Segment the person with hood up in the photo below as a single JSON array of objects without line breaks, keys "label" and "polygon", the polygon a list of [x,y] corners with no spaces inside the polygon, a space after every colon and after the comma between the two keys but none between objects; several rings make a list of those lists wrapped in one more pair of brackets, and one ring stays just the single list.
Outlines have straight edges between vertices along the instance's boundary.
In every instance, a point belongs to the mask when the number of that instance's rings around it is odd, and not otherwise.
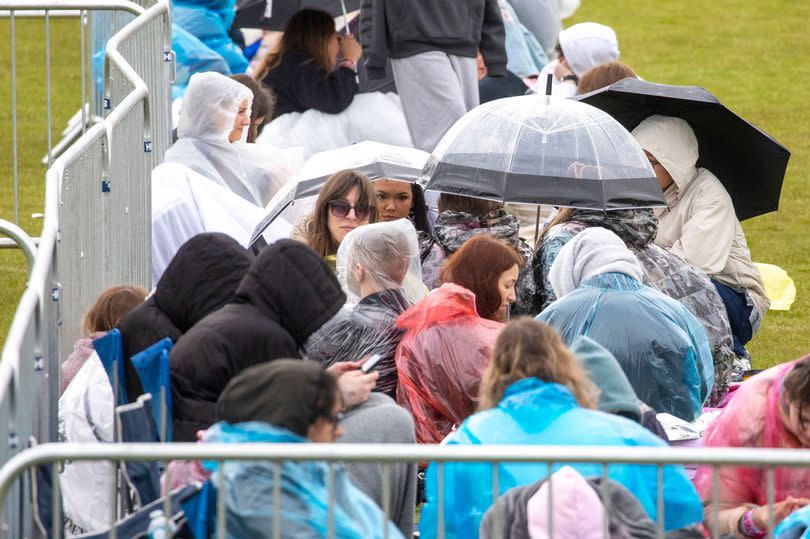
[{"label": "person with hood up", "polygon": [[249,130],[253,94],[248,87],[219,73],[206,72],[194,74],[191,78],[181,107],[179,124],[177,129],[178,139],[166,152],[164,162],[169,163],[178,163],[227,188],[244,199],[259,206],[265,206],[276,192],[284,185],[296,170],[296,164],[290,153],[272,149],[265,145],[260,147],[246,142]]},{"label": "person with hood up", "polygon": [[587,22],[574,25],[561,31],[555,49],[557,53],[557,58],[545,66],[538,79],[538,84],[535,88],[536,93],[545,93],[547,76],[552,75],[552,95],[568,98],[576,95],[579,78],[591,69],[602,64],[618,60],[620,53],[616,33],[612,28],[595,22]]},{"label": "person with hood up", "polygon": [[235,376],[250,366],[280,358],[299,358],[301,348],[312,334],[339,311],[345,301],[345,296],[334,274],[316,253],[301,243],[293,240],[280,240],[263,250],[254,261],[239,285],[233,298],[224,305],[201,320],[176,343],[170,354],[171,379],[174,409],[174,436],[177,441],[195,441],[197,431],[214,424],[216,402],[228,382]]},{"label": "person with hood up", "polygon": [[[606,517],[610,539],[657,539],[658,530],[637,499],[622,485],[610,479],[606,480],[606,490],[603,486],[604,479],[600,477],[587,479],[567,465],[553,474],[551,481],[545,479],[528,486],[514,488],[506,492],[485,514],[481,524],[479,538],[484,539],[499,537],[514,539],[545,539],[549,537],[549,513],[552,520],[554,535],[557,539],[604,538]],[[610,504],[603,504],[602,498],[605,494]],[[610,507],[610,512],[606,512],[606,505]]]},{"label": "person with hood up", "polygon": [[[810,449],[810,355],[797,360],[775,366],[743,382],[721,414],[708,427],[703,437],[705,447],[777,448],[801,450]],[[717,504],[713,498],[715,469],[710,466],[700,466],[695,477],[695,485],[703,501],[706,514],[705,527],[712,531],[717,524],[719,535],[741,537],[766,537],[770,518],[768,487],[768,473],[765,468],[724,466],[717,469]],[[799,508],[810,505],[810,468],[773,468],[773,517],[775,525]],[[778,537],[797,537],[787,534]]]},{"label": "person with hood up", "polygon": [[407,124],[415,147],[428,152],[432,151],[449,128],[468,111],[479,104],[476,56],[481,52],[490,77],[505,76],[507,59],[504,42],[504,30],[498,0],[455,0],[451,2],[415,2],[408,0],[364,0],[361,4],[360,36],[366,60],[365,65],[369,80],[384,78],[389,60]]},{"label": "person with hood up", "polygon": [[533,251],[519,236],[520,220],[516,217],[506,212],[502,203],[483,199],[443,193],[439,196],[438,206],[439,214],[435,223],[433,236],[420,233],[420,248],[422,260],[423,283],[430,289],[435,289],[441,285],[440,271],[446,259],[461,248],[466,241],[479,234],[488,234],[497,239],[505,241],[522,255],[523,263],[520,267],[518,281],[515,288],[517,297],[510,314],[534,314],[538,311],[534,307],[535,282],[532,268]]},{"label": "person with hood up", "polygon": [[[499,335],[488,367],[481,381],[479,411],[465,420],[448,441],[448,445],[514,445],[594,446],[598,452],[598,446],[663,447],[665,443],[635,422],[595,410],[595,388],[553,328],[530,319],[525,318],[510,322]],[[478,536],[480,522],[493,500],[493,471],[491,463],[444,463],[442,470],[445,536],[463,538]],[[703,516],[700,500],[681,466],[664,466],[663,474],[664,529],[668,531],[700,523]],[[659,480],[655,466],[609,465],[608,477],[622,485],[636,497],[651,520],[656,521]],[[499,465],[497,494],[502,494],[514,487],[529,485],[546,478],[549,471],[546,463],[503,463]],[[426,483],[427,504],[423,508],[420,523],[420,537],[428,539],[436,538],[439,509],[439,476],[437,464],[433,463],[428,467]],[[555,470],[568,465],[585,477],[603,475],[602,465],[598,464],[556,462]]]},{"label": "person with hood up", "polygon": [[692,421],[701,415],[703,405],[712,390],[714,375],[711,352],[704,329],[685,307],[671,298],[641,283],[643,272],[638,260],[619,237],[605,228],[593,227],[580,232],[563,247],[552,266],[549,277],[558,300],[536,317],[556,328],[566,343],[572,343],[577,336],[586,335],[608,349],[619,361],[639,398],[659,412],[666,412],[687,421]]},{"label": "person with hood up", "polygon": [[143,392],[138,375],[130,359],[167,336],[175,343],[198,322],[233,299],[238,286],[253,262],[253,256],[235,240],[222,233],[204,233],[193,237],[181,247],[158,282],[153,293],[145,302],[123,317],[116,327],[121,333],[123,357],[125,362],[126,390],[130,401],[134,402]]},{"label": "person with hood up", "polygon": [[[404,538],[372,500],[353,484],[342,467],[329,468],[328,463],[317,461],[299,462],[285,461],[280,464],[281,485],[275,483],[274,462],[229,461],[224,464],[212,461],[204,463],[207,469],[214,472],[211,485],[219,485],[219,476],[224,474],[224,491],[217,494],[225,497],[226,537],[230,539],[259,539],[270,537],[275,525],[279,525],[284,537],[309,538],[326,537],[329,531],[327,506],[332,509],[334,538]],[[217,402],[218,422],[205,433],[202,443],[334,443],[341,434],[342,398],[334,377],[315,362],[280,359],[246,369],[229,382]],[[274,500],[277,486],[281,499]],[[280,513],[272,511],[277,502]],[[327,481],[327,476],[332,482],[332,491]]]},{"label": "person with hood up", "polygon": [[639,399],[616,358],[603,346],[586,336],[580,336],[575,339],[571,346],[571,351],[581,363],[590,379],[599,389],[599,395],[597,405],[598,410],[630,419],[640,424],[657,436],[667,442],[669,441],[664,428],[657,419],[655,411]]},{"label": "person with hood up", "polygon": [[548,277],[552,265],[562,247],[582,230],[593,227],[602,227],[610,230],[620,237],[637,258],[643,270],[643,283],[682,303],[701,323],[708,336],[714,361],[715,383],[711,403],[717,402],[726,392],[730,382],[739,381],[743,371],[750,369],[750,365],[737,359],[735,355],[730,325],[722,299],[705,273],[672,253],[654,243],[658,228],[658,222],[652,209],[638,209],[605,211],[562,208],[542,233],[534,259],[534,275],[537,286],[536,305],[542,310],[557,299]]},{"label": "person with hood up", "polygon": [[348,233],[339,247],[337,257],[337,276],[347,296],[346,304],[341,312],[311,336],[305,347],[309,358],[329,366],[337,362],[351,361],[379,354],[383,357],[374,369],[380,373],[375,390],[396,398],[397,372],[394,356],[403,333],[396,325],[396,320],[407,308],[424,297],[425,288],[421,281],[418,244],[414,227],[406,218],[396,221],[370,224],[356,229]]},{"label": "person with hood up", "polygon": [[693,130],[684,119],[654,115],[641,122],[632,133],[649,158],[665,196],[668,208],[657,211],[659,225],[655,243],[701,269],[711,278],[725,305],[733,334],[735,351],[738,356],[748,356],[743,347],[757,332],[770,305],[760,273],[752,261],[743,230],[736,216],[732,200],[720,181],[710,170],[696,167],[699,155],[698,142]]},{"label": "person with hood up", "polygon": [[405,332],[396,353],[396,361],[399,378],[396,401],[413,415],[416,425],[416,438],[418,443],[439,443],[476,408],[480,377],[489,361],[494,343],[504,324],[480,317],[476,309],[476,297],[472,292],[456,284],[448,283],[430,293],[421,301],[403,313],[396,322]]}]

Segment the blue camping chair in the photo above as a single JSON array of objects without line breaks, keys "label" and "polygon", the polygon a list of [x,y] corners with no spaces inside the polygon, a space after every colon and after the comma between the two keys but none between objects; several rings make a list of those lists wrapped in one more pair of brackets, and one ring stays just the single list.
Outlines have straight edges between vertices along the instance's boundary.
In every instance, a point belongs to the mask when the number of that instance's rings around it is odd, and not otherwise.
[{"label": "blue camping chair", "polygon": [[93,345],[109,378],[115,398],[116,406],[129,403],[126,390],[125,369],[123,358],[122,341],[119,329],[113,329],[105,335],[93,341]]},{"label": "blue camping chair", "polygon": [[172,429],[173,420],[172,403],[172,397],[170,383],[169,352],[172,347],[172,340],[167,337],[131,358],[132,363],[139,376],[144,392],[152,394],[152,402],[156,403],[152,408],[154,423],[159,427],[160,439],[166,442],[170,442],[173,436]]},{"label": "blue camping chair", "polygon": [[[116,441],[120,442],[151,443],[159,441],[157,429],[153,419],[151,401],[151,395],[146,394],[139,397],[135,403],[120,406],[116,408],[117,422],[117,431]],[[137,506],[142,507],[160,498],[160,476],[157,462],[133,461],[127,461],[123,467],[124,477],[136,494]]]}]

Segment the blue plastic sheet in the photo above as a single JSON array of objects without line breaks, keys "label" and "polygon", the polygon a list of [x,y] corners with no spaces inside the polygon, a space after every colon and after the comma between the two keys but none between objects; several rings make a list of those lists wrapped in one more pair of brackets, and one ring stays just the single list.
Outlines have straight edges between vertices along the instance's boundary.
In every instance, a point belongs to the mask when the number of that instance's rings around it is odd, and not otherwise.
[{"label": "blue plastic sheet", "polygon": [[[215,472],[211,479],[214,485],[218,485],[218,474],[225,473],[225,504],[227,515],[227,539],[265,539],[273,528],[274,464],[270,462],[227,461],[221,469],[218,462],[204,462],[205,468]],[[327,537],[328,507],[329,495],[327,486],[328,464],[319,461],[303,462],[284,461],[281,466],[281,527],[285,537],[308,538]],[[334,536],[339,539],[382,539],[384,532],[381,526],[385,518],[380,508],[351,482],[341,466],[334,469],[334,502],[333,506]],[[285,429],[261,422],[248,422],[235,425],[219,422],[207,430],[205,443],[305,443],[307,440]],[[391,539],[403,539],[401,532],[388,520],[387,525],[387,537]]]},{"label": "blue plastic sheet", "polygon": [[[172,427],[173,423],[172,400],[170,381],[169,352],[172,347],[172,341],[167,337],[131,358],[132,363],[139,376],[144,392],[152,395],[151,414],[164,442],[172,442]],[[165,406],[166,415],[165,434],[163,430],[162,406]]]},{"label": "blue plastic sheet", "polygon": [[778,539],[810,539],[810,505],[795,511],[778,525],[774,532],[774,536]]},{"label": "blue plastic sheet", "polygon": [[109,378],[111,386],[115,389],[116,387],[115,381],[116,371],[118,380],[117,389],[117,399],[116,406],[129,403],[126,390],[125,365],[124,367],[121,335],[118,329],[113,329],[103,336],[93,341],[93,345]]},{"label": "blue plastic sheet", "polygon": [[[598,446],[639,446],[664,447],[665,443],[640,425],[628,419],[579,407],[568,389],[561,385],[527,377],[507,387],[498,406],[475,414],[463,422],[448,444],[481,445],[527,445],[594,446],[598,453]],[[477,537],[481,519],[493,501],[493,469],[490,463],[445,463],[443,468],[445,529],[447,539]],[[703,509],[700,499],[681,466],[663,466],[664,525],[668,531],[703,522]],[[658,480],[656,467],[647,465],[609,465],[608,475],[635,495],[651,519],[655,522]],[[546,478],[549,470],[546,463],[505,463],[499,465],[499,495],[516,486],[525,486]],[[423,539],[436,537],[438,513],[438,471],[436,462],[428,467],[426,485],[427,503],[422,510],[420,533]],[[554,471],[568,464],[585,477],[600,477],[603,473],[601,464],[573,463],[555,463]]]},{"label": "blue plastic sheet", "polygon": [[190,77],[194,74],[200,72],[214,71],[227,76],[231,75],[231,70],[224,58],[192,34],[173,23],[172,28],[172,48],[176,56],[176,73],[175,82],[172,88],[172,98],[176,99],[183,96],[187,87]]},{"label": "blue plastic sheet", "polygon": [[181,2],[174,1],[173,6],[172,18],[174,23],[196,37],[225,60],[232,74],[242,73],[248,68],[248,61],[241,49],[233,42],[228,33],[235,14],[235,0],[229,0],[215,1],[209,0],[207,1]]}]

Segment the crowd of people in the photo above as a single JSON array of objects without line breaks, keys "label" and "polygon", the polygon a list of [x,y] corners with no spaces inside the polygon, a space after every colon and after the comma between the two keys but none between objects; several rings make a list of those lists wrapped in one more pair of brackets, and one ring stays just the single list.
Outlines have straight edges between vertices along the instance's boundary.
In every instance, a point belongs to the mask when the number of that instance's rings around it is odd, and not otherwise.
[{"label": "crowd of people", "polygon": [[[530,0],[426,2],[367,0],[362,11],[360,40],[336,33],[331,15],[306,9],[290,19],[279,47],[262,62],[254,78],[205,73],[192,75],[182,104],[176,142],[153,177],[153,292],[125,285],[106,290],[86,315],[85,336],[62,366],[60,422],[66,440],[113,441],[112,427],[97,418],[113,414],[113,391],[99,389],[99,361],[91,342],[114,328],[120,332],[127,399],[132,403],[145,391],[130,358],[164,338],[173,342],[169,357],[174,442],[334,443],[663,447],[670,443],[658,413],[696,421],[708,407],[723,409],[706,429],[703,446],[810,448],[810,357],[787,362],[742,381],[751,364],[745,346],[757,332],[770,304],[727,191],[712,172],[697,166],[699,146],[691,126],[681,118],[651,115],[632,132],[654,172],[668,207],[608,211],[558,207],[535,238],[526,236],[520,207],[458,194],[435,194],[396,174],[369,176],[356,169],[332,170],[317,191],[312,208],[293,223],[273,224],[265,246],[249,245],[255,227],[284,187],[299,180],[300,165],[288,154],[254,142],[266,121],[312,109],[329,114],[343,113],[360,92],[356,75],[362,57],[369,77],[393,73],[413,146],[430,153],[454,122],[479,103],[479,88],[494,97],[544,91],[548,74],[552,94],[564,97],[590,92],[636,73],[620,61],[616,32],[595,22],[575,25],[551,37],[531,19]],[[379,463],[351,463],[330,476],[325,463],[284,462],[279,480],[271,463],[225,463],[174,463],[170,489],[190,480],[224,476],[228,537],[268,537],[277,517],[287,537],[324,537],[330,502],[337,537],[395,537],[434,537],[440,520],[448,537],[545,537],[549,523],[578,537],[601,535],[605,520],[617,537],[654,537],[661,508],[665,530],[688,538],[712,529],[737,537],[764,537],[768,527],[810,503],[810,479],[805,470],[774,469],[775,511],[769,514],[764,470],[720,467],[718,505],[710,467],[700,467],[693,479],[682,466],[664,466],[660,508],[657,469],[639,465],[611,465],[603,478],[601,465],[559,463],[551,477],[545,463],[395,464],[384,474]],[[71,529],[89,531],[104,518],[76,499],[64,508]],[[78,474],[62,475],[63,491],[70,492]],[[187,191],[165,192],[171,182],[187,182]],[[279,493],[281,515],[271,513]]]}]

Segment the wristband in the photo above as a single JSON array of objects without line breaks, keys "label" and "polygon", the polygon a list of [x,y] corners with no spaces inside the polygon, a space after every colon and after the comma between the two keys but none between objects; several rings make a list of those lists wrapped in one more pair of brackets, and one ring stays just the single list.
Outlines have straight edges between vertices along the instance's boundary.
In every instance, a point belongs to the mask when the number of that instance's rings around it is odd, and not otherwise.
[{"label": "wristband", "polygon": [[762,539],[767,535],[767,531],[760,528],[753,522],[753,514],[756,508],[752,508],[745,512],[741,517],[739,521],[739,530],[744,535],[756,539]]}]

